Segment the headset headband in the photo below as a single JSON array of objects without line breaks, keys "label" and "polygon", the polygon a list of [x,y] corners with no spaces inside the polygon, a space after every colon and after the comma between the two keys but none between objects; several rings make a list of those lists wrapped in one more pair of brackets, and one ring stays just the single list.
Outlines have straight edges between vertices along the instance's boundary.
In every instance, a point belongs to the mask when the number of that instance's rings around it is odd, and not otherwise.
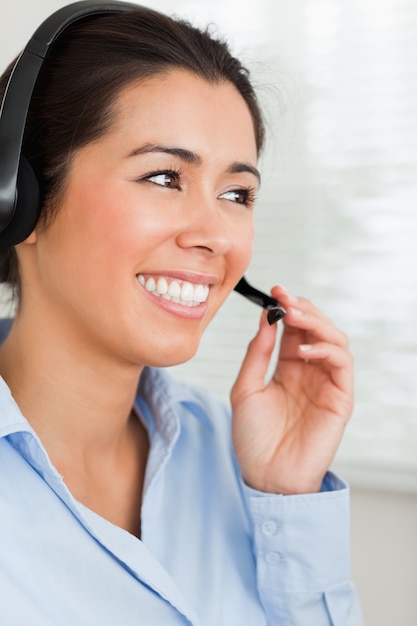
[{"label": "headset headband", "polygon": [[34,87],[43,62],[50,46],[67,27],[84,18],[91,16],[131,11],[138,8],[136,4],[121,2],[99,3],[88,0],[81,0],[57,10],[40,25],[17,60],[6,88],[0,110],[0,248],[5,248],[16,244],[24,240],[34,228],[38,219],[40,207],[40,186],[30,165],[21,153],[27,115]]}]

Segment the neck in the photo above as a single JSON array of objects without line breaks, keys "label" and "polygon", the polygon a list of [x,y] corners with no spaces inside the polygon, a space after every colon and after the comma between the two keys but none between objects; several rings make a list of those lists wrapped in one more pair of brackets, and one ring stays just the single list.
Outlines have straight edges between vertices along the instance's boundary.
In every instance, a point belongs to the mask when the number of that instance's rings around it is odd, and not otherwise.
[{"label": "neck", "polygon": [[149,445],[146,431],[132,411],[133,404],[142,367],[118,360],[92,346],[81,333],[71,332],[71,326],[63,328],[62,323],[55,324],[51,316],[47,322],[42,316],[32,315],[30,321],[18,313],[8,337],[0,348],[0,370],[21,410],[40,438],[50,458],[75,498],[108,520],[136,535],[140,535],[140,511]]},{"label": "neck", "polygon": [[105,454],[119,445],[130,426],[132,407],[142,367],[118,361],[91,349],[87,344],[70,333],[55,332],[53,325],[31,320],[29,325],[23,317],[18,315],[6,340],[0,348],[0,370],[22,412],[45,443],[52,441],[54,447],[63,447],[76,455]]}]

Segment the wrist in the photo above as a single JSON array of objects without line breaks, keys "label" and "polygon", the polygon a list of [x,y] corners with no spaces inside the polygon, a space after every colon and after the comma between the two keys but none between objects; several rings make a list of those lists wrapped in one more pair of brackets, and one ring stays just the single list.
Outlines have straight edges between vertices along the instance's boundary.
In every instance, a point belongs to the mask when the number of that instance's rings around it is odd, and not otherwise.
[{"label": "wrist", "polygon": [[324,475],[313,479],[313,478],[299,480],[292,478],[286,481],[281,480],[279,481],[267,479],[263,480],[254,480],[253,477],[242,475],[243,480],[247,486],[254,490],[268,494],[281,495],[285,496],[318,493],[321,491]]}]

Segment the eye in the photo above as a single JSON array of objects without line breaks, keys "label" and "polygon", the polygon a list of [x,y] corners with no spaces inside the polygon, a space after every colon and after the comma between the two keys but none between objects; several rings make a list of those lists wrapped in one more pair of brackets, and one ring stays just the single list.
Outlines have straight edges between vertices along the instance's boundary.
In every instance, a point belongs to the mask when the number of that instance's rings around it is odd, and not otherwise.
[{"label": "eye", "polygon": [[144,180],[156,185],[163,187],[174,189],[181,189],[181,172],[174,170],[157,170],[159,171],[152,172],[140,179]]},{"label": "eye", "polygon": [[247,206],[251,206],[254,204],[256,195],[254,188],[241,188],[239,189],[235,189],[225,192],[219,196],[222,200],[223,199]]}]

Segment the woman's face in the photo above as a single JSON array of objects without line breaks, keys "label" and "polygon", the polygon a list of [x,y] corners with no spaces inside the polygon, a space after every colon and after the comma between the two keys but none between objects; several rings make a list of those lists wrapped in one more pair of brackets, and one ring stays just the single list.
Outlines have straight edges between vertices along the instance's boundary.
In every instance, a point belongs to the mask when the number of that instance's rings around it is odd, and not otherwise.
[{"label": "woman's face", "polygon": [[123,90],[117,102],[115,123],[106,135],[78,151],[74,157],[61,206],[53,223],[34,237],[36,268],[31,280],[35,284],[32,293],[67,335],[83,341],[84,350],[88,347],[138,365],[167,366],[187,360],[195,353],[204,330],[247,267],[251,257],[253,236],[253,197],[259,182],[256,169],[257,155],[252,119],[246,104],[235,88],[228,82],[214,85],[185,71],[176,70]]}]

